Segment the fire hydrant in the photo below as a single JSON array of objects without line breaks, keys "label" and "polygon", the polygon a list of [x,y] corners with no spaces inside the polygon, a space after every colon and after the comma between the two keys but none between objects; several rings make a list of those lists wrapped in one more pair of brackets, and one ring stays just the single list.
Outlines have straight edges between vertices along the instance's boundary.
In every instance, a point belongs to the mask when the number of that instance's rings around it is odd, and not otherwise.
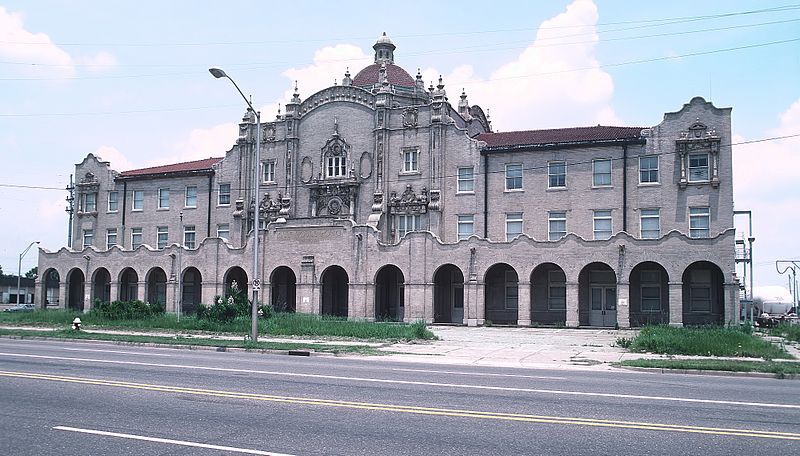
[{"label": "fire hydrant", "polygon": [[72,329],[75,330],[79,331],[81,327],[81,322],[80,318],[77,317],[73,320],[72,325]]}]

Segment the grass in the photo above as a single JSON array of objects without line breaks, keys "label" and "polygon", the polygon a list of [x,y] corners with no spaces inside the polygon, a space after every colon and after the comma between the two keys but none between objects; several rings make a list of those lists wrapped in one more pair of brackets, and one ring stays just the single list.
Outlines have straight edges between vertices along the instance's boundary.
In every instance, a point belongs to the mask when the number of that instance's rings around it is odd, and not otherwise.
[{"label": "grass", "polygon": [[714,327],[699,327],[679,328],[664,326],[649,326],[642,329],[637,337],[632,339],[618,340],[617,344],[635,352],[646,352],[670,355],[714,356],[729,357],[746,357],[770,359],[793,358],[782,349],[758,337],[738,329]]},{"label": "grass", "polygon": [[788,340],[796,342],[800,342],[800,325],[794,324],[783,323],[767,331],[771,335],[783,337]]},{"label": "grass", "polygon": [[651,368],[694,370],[705,370],[735,372],[756,372],[771,373],[781,378],[788,376],[800,375],[800,364],[796,363],[787,363],[771,361],[721,360],[706,359],[694,360],[660,359],[641,359],[637,360],[627,360],[616,364],[623,366]]},{"label": "grass", "polygon": [[435,338],[434,334],[421,321],[410,324],[387,323],[350,320],[338,317],[321,316],[308,314],[277,313],[267,321],[266,333],[276,335],[315,336],[330,336],[363,339],[396,340],[431,340]]}]

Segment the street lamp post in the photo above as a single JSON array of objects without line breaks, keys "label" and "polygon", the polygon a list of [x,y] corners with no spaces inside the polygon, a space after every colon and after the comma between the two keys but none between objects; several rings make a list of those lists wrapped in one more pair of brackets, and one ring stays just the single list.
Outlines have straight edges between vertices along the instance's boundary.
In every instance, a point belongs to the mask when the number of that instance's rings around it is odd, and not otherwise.
[{"label": "street lamp post", "polygon": [[32,246],[41,242],[39,241],[32,241],[29,245],[19,256],[18,270],[17,293],[17,304],[20,304],[20,299],[21,277],[21,263],[23,258],[27,253]]},{"label": "street lamp post", "polygon": [[255,154],[254,179],[254,230],[253,253],[253,276],[252,283],[253,295],[251,307],[251,340],[257,343],[258,333],[258,296],[260,289],[260,278],[258,262],[260,213],[259,200],[260,187],[259,183],[261,129],[260,112],[254,109],[253,105],[242,92],[234,80],[227,75],[223,70],[216,68],[212,68],[208,71],[216,78],[227,78],[235,87],[249,107],[256,114],[257,124]]}]

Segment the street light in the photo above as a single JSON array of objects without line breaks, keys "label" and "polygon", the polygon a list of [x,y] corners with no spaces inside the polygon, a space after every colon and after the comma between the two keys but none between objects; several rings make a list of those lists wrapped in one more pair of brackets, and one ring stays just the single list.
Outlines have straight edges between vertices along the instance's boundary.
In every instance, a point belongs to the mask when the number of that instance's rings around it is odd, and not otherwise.
[{"label": "street light", "polygon": [[253,278],[252,282],[253,296],[251,307],[251,340],[257,343],[258,331],[258,295],[260,288],[260,283],[258,263],[259,228],[260,216],[259,197],[260,189],[259,182],[261,125],[260,118],[260,112],[255,110],[252,104],[242,92],[234,80],[227,75],[223,70],[216,68],[210,68],[209,71],[215,78],[226,78],[232,83],[249,107],[255,113],[257,120],[254,179],[254,221],[253,264]]},{"label": "street light", "polygon": [[21,263],[23,258],[27,253],[32,246],[41,242],[39,241],[32,241],[29,245],[19,256],[18,270],[17,293],[17,304],[20,304],[20,299],[21,277]]}]

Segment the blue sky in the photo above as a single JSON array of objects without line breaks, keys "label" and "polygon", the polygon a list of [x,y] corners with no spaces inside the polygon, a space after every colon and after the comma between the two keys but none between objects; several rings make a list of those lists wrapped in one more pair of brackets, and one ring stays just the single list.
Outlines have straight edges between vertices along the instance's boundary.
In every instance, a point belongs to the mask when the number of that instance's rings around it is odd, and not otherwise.
[{"label": "blue sky", "polygon": [[[67,224],[63,189],[76,164],[91,151],[109,161],[118,170],[222,155],[236,141],[236,125],[245,110],[232,87],[209,76],[208,67],[224,67],[268,120],[290,96],[296,80],[302,98],[341,79],[347,67],[353,75],[372,60],[372,44],[384,30],[396,44],[395,61],[413,75],[420,68],[427,83],[441,75],[453,103],[464,88],[471,102],[488,109],[496,131],[595,125],[651,126],[698,94],[722,107],[733,107],[735,209],[754,211],[756,285],[786,285],[787,279],[776,272],[775,259],[800,258],[800,243],[793,233],[800,224],[800,187],[797,182],[800,159],[800,137],[743,144],[755,140],[800,134],[800,3],[754,1],[697,2],[693,1],[650,2],[585,0],[536,2],[404,2],[402,8],[391,2],[214,2],[0,1],[0,216],[1,220],[0,263],[6,273],[16,272],[18,255],[33,240],[41,240],[44,248],[55,250],[66,244]],[[37,263],[34,251],[23,260],[23,272]]]}]

